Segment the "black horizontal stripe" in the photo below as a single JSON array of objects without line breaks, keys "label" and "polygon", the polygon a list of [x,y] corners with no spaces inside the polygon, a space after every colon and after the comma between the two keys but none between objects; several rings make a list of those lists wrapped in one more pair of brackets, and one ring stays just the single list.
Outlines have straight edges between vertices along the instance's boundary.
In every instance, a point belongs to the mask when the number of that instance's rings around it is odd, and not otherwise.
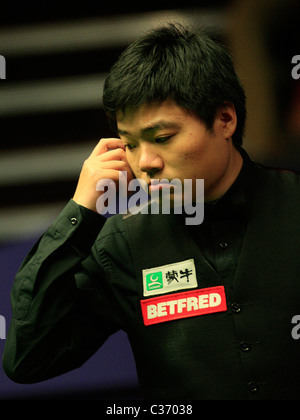
[{"label": "black horizontal stripe", "polygon": [[101,46],[99,41],[99,48],[87,48],[83,50],[79,49],[74,51],[55,53],[51,52],[47,53],[30,55],[30,54],[18,56],[6,54],[7,70],[7,75],[6,84],[11,84],[17,82],[52,80],[99,73],[108,73],[112,65],[118,58],[125,47],[121,47],[110,48]]},{"label": "black horizontal stripe", "polygon": [[[1,7],[0,20],[0,24],[10,25],[29,24],[33,24],[45,22],[62,21],[92,17],[96,17],[122,15],[171,9],[183,9],[199,7],[199,3],[194,0],[187,0],[183,2],[167,0],[163,2],[132,2],[132,5],[128,2],[116,2],[87,0],[82,3],[64,3],[59,0],[53,0],[50,2],[42,2],[34,0],[27,0],[26,2],[16,1],[2,2]],[[201,0],[200,5],[203,8],[208,8],[223,7],[230,2],[228,0]]]},{"label": "black horizontal stripe", "polygon": [[0,211],[2,209],[8,211],[10,207],[23,206],[27,206],[29,205],[53,203],[61,201],[68,201],[74,194],[77,183],[77,179],[70,179],[68,180],[64,180],[52,182],[51,181],[39,183],[39,182],[27,184],[26,185],[6,186],[0,187]]},{"label": "black horizontal stripe", "polygon": [[5,118],[0,118],[1,134],[0,147],[0,151],[14,150],[28,147],[37,146],[59,145],[89,141],[93,140],[97,141],[103,137],[110,137],[115,136],[110,129],[103,110],[100,108],[95,108],[73,111],[75,110],[53,113],[12,116]]}]

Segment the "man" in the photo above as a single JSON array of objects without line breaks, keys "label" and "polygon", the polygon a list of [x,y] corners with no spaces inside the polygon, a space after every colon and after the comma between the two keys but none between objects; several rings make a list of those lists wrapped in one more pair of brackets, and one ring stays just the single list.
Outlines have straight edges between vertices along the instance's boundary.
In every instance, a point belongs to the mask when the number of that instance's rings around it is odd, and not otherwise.
[{"label": "man", "polygon": [[[126,331],[134,353],[140,385],[146,399],[298,399],[300,392],[298,377],[300,371],[299,344],[291,335],[292,319],[299,309],[300,231],[298,216],[300,206],[299,179],[295,174],[267,170],[253,163],[241,148],[245,119],[245,97],[226,49],[203,33],[194,33],[183,28],[170,25],[153,31],[129,46],[112,69],[105,83],[103,99],[106,113],[121,138],[102,139],[84,163],[74,197],[26,258],[17,275],[12,292],[13,317],[6,343],[3,365],[7,375],[17,382],[35,382],[61,374],[82,364],[102,345],[109,335],[120,329]],[[98,214],[97,201],[103,192],[97,186],[99,180],[111,179],[118,184],[121,171],[127,171],[127,180],[140,179],[148,186],[150,195],[169,188],[171,203],[174,191],[160,180],[190,179],[193,184],[191,201],[196,201],[196,180],[204,178],[205,217],[201,225],[187,225],[184,214],[140,214],[116,215],[106,220]],[[155,187],[150,180],[159,180]]]}]

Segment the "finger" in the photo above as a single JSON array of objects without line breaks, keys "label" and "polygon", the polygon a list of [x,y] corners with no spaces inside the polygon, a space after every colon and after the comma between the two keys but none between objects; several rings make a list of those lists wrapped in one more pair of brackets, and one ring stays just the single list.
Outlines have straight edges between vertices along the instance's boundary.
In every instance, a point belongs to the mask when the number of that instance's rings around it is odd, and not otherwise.
[{"label": "finger", "polygon": [[96,157],[100,161],[118,160],[121,160],[126,161],[126,153],[123,149],[119,148],[111,150],[110,150]]},{"label": "finger", "polygon": [[104,180],[110,180],[115,182],[118,183],[120,174],[120,170],[114,169],[115,168],[105,169],[105,177],[100,177],[97,183],[97,184]]},{"label": "finger", "polygon": [[94,149],[91,154],[91,156],[96,156],[104,153],[110,150],[111,149],[115,149],[120,148],[124,150],[125,150],[123,143],[120,139],[116,138],[105,138],[100,140]]},{"label": "finger", "polygon": [[126,157],[126,152],[120,149],[115,149],[117,150],[110,151],[101,155],[97,157],[99,163],[103,168],[105,163],[107,163],[108,164],[104,166],[107,167],[114,167],[119,170],[127,172],[130,179],[134,179],[134,175]]},{"label": "finger", "polygon": [[101,170],[112,169],[120,171],[126,170],[128,167],[128,163],[121,160],[108,160],[110,161],[102,162],[101,163]]}]

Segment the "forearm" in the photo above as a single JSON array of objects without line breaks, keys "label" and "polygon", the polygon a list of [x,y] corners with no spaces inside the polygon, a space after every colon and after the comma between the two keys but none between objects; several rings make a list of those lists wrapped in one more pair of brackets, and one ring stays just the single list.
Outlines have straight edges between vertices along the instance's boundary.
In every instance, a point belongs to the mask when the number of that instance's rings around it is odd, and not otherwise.
[{"label": "forearm", "polygon": [[92,320],[87,321],[88,315],[80,316],[84,311],[81,306],[84,299],[80,298],[81,291],[77,289],[75,275],[79,269],[81,262],[86,258],[95,239],[105,220],[100,216],[95,214],[91,217],[86,217],[83,210],[71,200],[53,225],[48,230],[27,256],[16,277],[11,296],[13,317],[7,338],[3,361],[3,366],[7,374],[14,380],[18,382],[34,382],[58,375],[83,363],[97,348],[106,337],[106,332],[95,333]]}]

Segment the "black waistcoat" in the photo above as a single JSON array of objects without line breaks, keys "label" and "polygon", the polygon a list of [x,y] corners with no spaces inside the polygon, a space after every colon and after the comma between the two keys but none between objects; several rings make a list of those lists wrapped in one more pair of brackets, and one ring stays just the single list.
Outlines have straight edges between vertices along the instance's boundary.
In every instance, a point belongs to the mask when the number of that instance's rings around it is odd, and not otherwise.
[{"label": "black waistcoat", "polygon": [[[299,178],[297,174],[263,169],[253,165],[249,176],[251,199],[247,225],[237,269],[231,284],[225,286],[227,307],[226,311],[145,326],[141,316],[136,328],[127,332],[135,355],[140,383],[146,398],[189,399],[300,399],[300,340],[293,339],[291,332],[293,327],[292,318],[300,312],[300,197]],[[148,268],[194,259],[199,289],[222,286],[221,279],[207,261],[183,224],[176,223],[176,216],[154,216],[138,214],[124,220],[139,286],[140,300],[149,298],[143,296],[141,273]]]}]

